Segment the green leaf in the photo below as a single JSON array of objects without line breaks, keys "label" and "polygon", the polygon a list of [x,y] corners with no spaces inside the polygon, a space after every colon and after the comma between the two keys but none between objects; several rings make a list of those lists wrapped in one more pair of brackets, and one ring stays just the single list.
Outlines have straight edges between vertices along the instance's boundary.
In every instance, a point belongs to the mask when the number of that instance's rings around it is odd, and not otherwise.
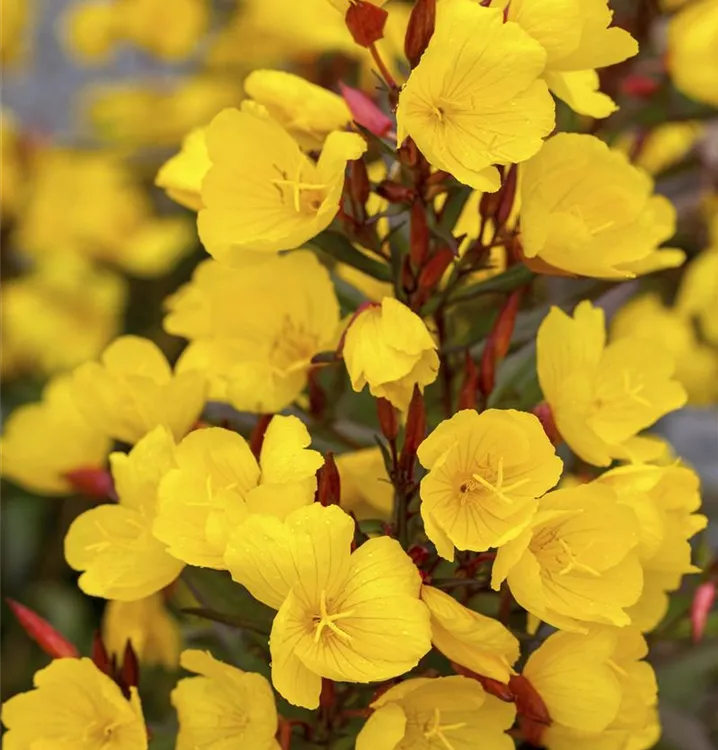
[{"label": "green leaf", "polygon": [[451,233],[455,226],[472,192],[471,188],[461,185],[449,191],[445,202],[441,210],[441,214],[438,226],[441,231]]},{"label": "green leaf", "polygon": [[321,233],[308,243],[307,246],[325,253],[340,262],[345,263],[381,281],[391,281],[391,271],[387,265],[373,259],[356,249],[348,239],[339,233],[327,230]]},{"label": "green leaf", "polygon": [[205,619],[241,629],[248,630],[265,636],[269,634],[269,631],[258,627],[256,623],[239,615],[235,615],[200,607],[196,608],[183,608],[181,611],[185,614],[193,615]]},{"label": "green leaf", "polygon": [[463,288],[457,293],[450,297],[449,304],[453,304],[485,294],[501,292],[510,292],[519,287],[527,284],[534,278],[535,274],[523,264],[517,264],[510,267],[505,271],[488,279]]}]

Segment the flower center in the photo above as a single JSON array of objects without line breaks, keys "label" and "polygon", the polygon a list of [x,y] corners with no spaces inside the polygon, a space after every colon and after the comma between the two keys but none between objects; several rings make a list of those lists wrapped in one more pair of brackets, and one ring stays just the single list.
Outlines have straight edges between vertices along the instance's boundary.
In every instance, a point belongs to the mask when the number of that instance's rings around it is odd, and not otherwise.
[{"label": "flower center", "polygon": [[317,336],[304,329],[301,324],[297,324],[287,315],[283,322],[282,328],[272,345],[270,356],[272,363],[283,372],[291,369],[300,363],[304,364],[309,361],[318,348]]},{"label": "flower center", "polygon": [[294,210],[298,213],[316,213],[320,207],[323,199],[326,184],[301,181],[301,173],[303,165],[300,160],[294,177],[290,179],[286,171],[277,168],[281,177],[272,181],[280,190],[283,202],[287,197],[291,198]]},{"label": "flower center", "polygon": [[315,627],[314,638],[315,643],[319,642],[326,627],[343,641],[348,642],[352,641],[352,636],[347,633],[336,624],[336,621],[350,617],[354,614],[353,610],[330,614],[327,608],[326,591],[322,589],[320,596],[319,614],[314,616],[313,623]]},{"label": "flower center", "polygon": [[528,479],[522,479],[508,485],[504,485],[504,460],[502,456],[498,461],[495,473],[488,469],[485,473],[494,473],[490,480],[478,473],[474,473],[462,481],[459,487],[460,501],[464,504],[485,499],[487,494],[507,504],[511,504],[512,500],[505,494],[514,491],[527,483]]},{"label": "flower center", "polygon": [[[573,571],[578,571],[593,577],[600,577],[600,572],[579,560],[565,539],[558,537],[558,530],[554,527],[547,527],[536,533],[530,545],[530,549],[540,561],[542,567],[563,576]],[[590,547],[590,541],[586,548]]]},{"label": "flower center", "polygon": [[441,712],[438,708],[434,708],[432,720],[428,723],[423,734],[425,739],[430,740],[437,739],[442,746],[448,750],[455,750],[454,746],[445,735],[445,732],[457,730],[466,726],[466,722],[461,722],[453,724],[441,725]]}]

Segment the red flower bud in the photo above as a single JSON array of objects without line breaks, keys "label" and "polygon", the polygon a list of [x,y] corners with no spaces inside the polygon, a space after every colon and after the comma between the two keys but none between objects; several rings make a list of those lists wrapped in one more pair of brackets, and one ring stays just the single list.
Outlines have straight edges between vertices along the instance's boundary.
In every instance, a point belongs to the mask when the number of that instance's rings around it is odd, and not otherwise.
[{"label": "red flower bud", "polygon": [[105,469],[97,467],[81,467],[65,473],[64,477],[78,493],[87,497],[97,500],[116,499],[114,484],[110,472]]},{"label": "red flower bud", "polygon": [[417,287],[416,279],[412,265],[410,255],[403,256],[401,271],[401,280],[402,288],[407,295],[410,296],[414,293]]},{"label": "red flower bud", "polygon": [[37,643],[44,652],[53,658],[77,658],[79,653],[76,647],[56,630],[49,622],[27,607],[9,598],[5,600],[23,629],[29,637]]},{"label": "red flower bud", "polygon": [[423,395],[416,384],[408,410],[404,441],[400,458],[400,465],[407,475],[411,477],[417,449],[424,439],[426,432],[426,415]]},{"label": "red flower bud", "polygon": [[436,11],[436,0],[416,0],[410,16],[404,43],[404,51],[412,69],[417,66],[434,32]]},{"label": "red flower bud", "polygon": [[95,631],[91,648],[91,659],[100,671],[114,679],[115,667],[114,660],[111,660],[109,654],[99,631]]},{"label": "red flower bud", "polygon": [[341,487],[340,480],[340,476],[335,462],[333,453],[330,451],[325,454],[325,464],[317,471],[317,486],[316,501],[324,506],[335,505],[340,505]]},{"label": "red flower bud", "polygon": [[129,696],[129,687],[138,687],[139,681],[139,665],[138,658],[133,648],[130,640],[128,638],[125,648],[122,661],[122,666],[117,677],[117,683],[126,695]]},{"label": "red flower bud", "polygon": [[257,460],[259,460],[266,431],[274,415],[272,414],[260,414],[252,430],[249,443],[251,451]]},{"label": "red flower bud", "polygon": [[487,693],[496,697],[504,702],[513,702],[515,697],[513,692],[508,685],[497,680],[480,675],[465,667],[456,663],[452,662],[452,667],[456,673],[479,682]]},{"label": "red flower bud", "polygon": [[422,201],[417,198],[413,203],[411,209],[410,232],[410,240],[409,251],[411,259],[416,268],[422,268],[427,260],[429,252],[429,248],[430,236],[426,213],[426,207]]},{"label": "red flower bud", "polygon": [[479,372],[468,350],[465,355],[464,378],[458,398],[458,409],[475,409],[477,404],[477,395],[479,380]]},{"label": "red flower bud", "polygon": [[411,187],[405,186],[389,180],[383,180],[377,187],[377,194],[384,198],[391,203],[409,203],[413,202],[416,196],[416,191]]},{"label": "red flower bud", "polygon": [[638,99],[649,99],[660,89],[661,85],[660,81],[641,74],[632,74],[623,79],[621,86],[622,93],[630,97]]},{"label": "red flower bud", "polygon": [[446,247],[435,252],[421,270],[418,281],[419,288],[428,291],[433,290],[443,278],[444,274],[456,257],[450,248]]},{"label": "red flower bud", "polygon": [[496,213],[496,221],[499,226],[504,226],[510,217],[515,201],[517,185],[517,167],[514,163],[509,169],[505,177],[500,194],[499,204]]},{"label": "red flower bud", "polygon": [[520,729],[525,740],[538,747],[542,746],[542,736],[546,727],[550,726],[552,722],[547,708],[542,698],[528,680],[522,675],[515,675],[510,678],[509,686],[515,697]]},{"label": "red flower bud", "polygon": [[355,122],[377,136],[384,137],[393,127],[393,120],[383,112],[373,100],[360,90],[339,82],[339,89],[350,111]]},{"label": "red flower bud", "polygon": [[554,420],[551,408],[547,402],[540,402],[531,412],[538,418],[542,425],[547,436],[554,446],[562,443],[563,439],[559,432]]},{"label": "red flower bud", "polygon": [[413,545],[408,549],[407,553],[417,567],[420,567],[427,562],[430,556],[430,553],[427,547],[423,545]]},{"label": "red flower bud", "polygon": [[480,384],[482,392],[487,396],[492,392],[495,384],[496,369],[506,355],[509,349],[523,290],[517,288],[508,298],[500,310],[498,317],[486,342],[481,361],[481,368]]},{"label": "red flower bud", "polygon": [[359,45],[367,48],[379,40],[383,38],[383,31],[388,15],[387,11],[365,0],[352,0],[345,17],[346,24],[355,42]]},{"label": "red flower bud", "polygon": [[351,197],[359,206],[364,207],[369,197],[371,188],[366,165],[362,158],[349,162],[349,176],[348,183],[349,193]]},{"label": "red flower bud", "polygon": [[710,612],[714,605],[716,600],[716,581],[711,580],[703,583],[698,587],[694,595],[690,611],[692,635],[694,643],[698,643],[702,640],[705,630]]},{"label": "red flower bud", "polygon": [[381,397],[376,399],[378,418],[381,430],[385,438],[391,442],[395,441],[398,436],[399,430],[399,423],[397,411],[393,405],[387,400]]}]

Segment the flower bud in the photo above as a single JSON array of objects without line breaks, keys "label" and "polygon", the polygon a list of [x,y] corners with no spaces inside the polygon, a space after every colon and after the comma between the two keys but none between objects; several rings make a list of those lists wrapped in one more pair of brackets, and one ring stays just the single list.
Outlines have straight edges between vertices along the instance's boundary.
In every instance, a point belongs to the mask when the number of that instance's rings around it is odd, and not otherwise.
[{"label": "flower bud", "polygon": [[325,461],[323,465],[317,472],[317,490],[316,501],[324,506],[335,505],[340,505],[341,488],[340,477],[333,454],[330,450],[325,456]]},{"label": "flower bud", "polygon": [[139,665],[138,658],[130,640],[128,639],[123,653],[122,666],[117,677],[117,682],[119,686],[126,695],[129,695],[129,688],[136,687],[139,683]]},{"label": "flower bud", "polygon": [[371,188],[368,174],[365,162],[361,159],[349,162],[349,178],[348,183],[349,193],[351,197],[359,206],[364,207],[369,197]]},{"label": "flower bud", "polygon": [[456,257],[450,248],[444,247],[437,251],[432,256],[422,269],[419,275],[418,284],[419,288],[424,290],[431,291],[436,287],[443,277],[447,269]]},{"label": "flower bud", "polygon": [[542,425],[547,436],[554,446],[562,443],[563,439],[559,432],[555,422],[551,408],[549,404],[545,402],[540,402],[531,412],[538,418]]},{"label": "flower bud", "polygon": [[64,477],[78,493],[86,497],[96,500],[116,499],[116,496],[112,476],[108,470],[95,467],[81,467],[65,473]]},{"label": "flower bud", "polygon": [[458,410],[469,409],[475,409],[477,402],[477,395],[479,380],[479,372],[468,350],[467,349],[465,356],[464,377],[458,398]]},{"label": "flower bud", "polygon": [[411,13],[404,42],[404,51],[412,69],[417,66],[434,32],[436,11],[436,0],[416,0]]},{"label": "flower bud", "polygon": [[404,441],[400,459],[400,467],[410,476],[413,468],[417,449],[426,436],[426,416],[424,400],[418,385],[415,385],[407,416]]},{"label": "flower bud", "polygon": [[79,654],[75,646],[63,636],[47,621],[29,608],[13,600],[8,598],[7,603],[23,629],[29,637],[37,643],[43,651],[53,658],[77,658]]},{"label": "flower bud", "polygon": [[388,180],[384,180],[377,186],[377,194],[384,198],[391,203],[408,203],[413,202],[416,195],[414,188],[402,185],[398,183]]},{"label": "flower bud", "polygon": [[397,411],[393,405],[389,401],[381,397],[376,399],[378,418],[381,430],[385,438],[391,442],[395,441],[398,436],[399,430],[399,423]]},{"label": "flower bud", "polygon": [[497,680],[480,675],[465,667],[452,661],[452,667],[456,673],[475,680],[479,682],[487,693],[495,697],[504,702],[510,703],[515,701],[515,697],[513,692],[508,685]]},{"label": "flower bud", "polygon": [[383,38],[383,31],[388,15],[387,11],[365,0],[353,0],[348,9],[345,18],[346,24],[355,42],[362,47],[369,47],[379,40]]},{"label": "flower bud", "polygon": [[102,672],[114,679],[115,665],[110,657],[99,630],[94,632],[91,650],[91,658],[96,667]]},{"label": "flower bud", "polygon": [[515,697],[516,708],[519,715],[519,726],[525,740],[538,747],[542,746],[542,736],[546,727],[551,725],[551,719],[544,701],[528,679],[522,675],[513,675],[509,682],[509,686]]},{"label": "flower bud", "polygon": [[517,186],[517,167],[515,164],[511,166],[506,174],[500,194],[500,198],[495,217],[497,225],[501,227],[505,225],[511,214],[515,201]]},{"label": "flower bud", "polygon": [[393,120],[383,112],[373,100],[360,90],[339,82],[339,89],[352,115],[353,120],[373,134],[379,137],[385,136],[393,127]]},{"label": "flower bud", "polygon": [[482,355],[480,385],[482,392],[487,396],[493,391],[497,368],[508,352],[523,291],[517,288],[508,298],[500,310],[498,317],[488,338]]},{"label": "flower bud", "polygon": [[692,635],[694,643],[699,643],[702,639],[706,627],[709,614],[716,600],[716,581],[711,580],[703,583],[697,588],[692,601],[690,614]]}]

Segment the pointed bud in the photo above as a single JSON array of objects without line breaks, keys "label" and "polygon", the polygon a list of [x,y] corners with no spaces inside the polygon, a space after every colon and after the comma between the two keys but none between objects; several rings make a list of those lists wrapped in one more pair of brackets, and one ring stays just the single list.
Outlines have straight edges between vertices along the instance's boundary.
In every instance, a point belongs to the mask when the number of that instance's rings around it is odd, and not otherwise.
[{"label": "pointed bud", "polygon": [[430,236],[426,213],[426,207],[421,200],[417,198],[413,203],[411,208],[410,229],[410,238],[409,253],[414,266],[419,269],[423,267],[428,258]]},{"label": "pointed bud", "polygon": [[64,477],[79,494],[92,499],[99,500],[116,499],[116,495],[114,487],[114,483],[110,472],[105,469],[97,467],[81,467],[65,473]]},{"label": "pointed bud", "polygon": [[445,273],[456,257],[450,248],[444,247],[435,252],[421,270],[418,281],[419,288],[429,291],[431,291],[439,284]]},{"label": "pointed bud", "polygon": [[325,463],[317,472],[317,488],[316,501],[324,506],[335,505],[340,505],[341,488],[340,477],[334,458],[334,454],[330,451],[325,454]]},{"label": "pointed bud", "polygon": [[100,631],[95,631],[91,648],[91,659],[100,671],[114,679],[115,666],[109,655],[101,635]]},{"label": "pointed bud", "polygon": [[380,397],[376,399],[378,419],[382,433],[387,440],[391,443],[397,439],[399,431],[399,422],[397,410],[389,401]]},{"label": "pointed bud", "polygon": [[497,680],[480,675],[465,667],[456,663],[452,662],[452,667],[456,673],[475,680],[479,682],[486,692],[504,702],[513,702],[515,697],[512,691],[508,685]]},{"label": "pointed bud", "polygon": [[624,95],[637,99],[650,99],[661,87],[661,81],[641,74],[633,74],[627,76],[622,80],[620,88]]},{"label": "pointed bud", "polygon": [[417,66],[434,32],[436,11],[436,0],[416,0],[408,24],[404,45],[404,51],[412,69]]},{"label": "pointed bud", "polygon": [[366,165],[363,159],[359,159],[349,162],[349,179],[348,181],[349,193],[353,200],[362,207],[364,207],[369,197],[371,188]]},{"label": "pointed bud", "polygon": [[249,443],[251,451],[257,460],[259,460],[266,431],[274,415],[272,414],[260,414],[252,430]]},{"label": "pointed bud", "polygon": [[541,402],[531,411],[540,421],[549,440],[556,446],[562,443],[563,439],[556,425],[551,408],[547,402]]},{"label": "pointed bud", "polygon": [[460,392],[458,398],[458,410],[469,409],[475,409],[477,404],[477,394],[479,382],[479,372],[468,350],[465,354],[464,376]]},{"label": "pointed bud", "polygon": [[415,566],[419,568],[427,562],[430,556],[430,551],[425,545],[412,545],[407,551],[407,553],[412,560]]},{"label": "pointed bud", "polygon": [[523,291],[521,288],[512,292],[500,310],[498,317],[488,338],[482,355],[481,364],[480,385],[482,393],[487,396],[492,392],[495,385],[496,371],[508,352]]},{"label": "pointed bud", "polygon": [[53,658],[77,658],[79,654],[75,646],[63,636],[46,620],[29,608],[12,599],[7,598],[7,603],[23,629],[29,637],[37,643],[44,652]]},{"label": "pointed bud", "polygon": [[524,717],[545,726],[550,726],[551,722],[551,718],[547,708],[542,698],[527,678],[522,675],[514,675],[510,677],[509,686],[515,697],[517,712]]},{"label": "pointed bud", "polygon": [[121,688],[129,694],[129,687],[138,687],[139,681],[139,665],[138,658],[130,640],[128,639],[124,650],[121,669],[118,678],[118,683]]},{"label": "pointed bud", "polygon": [[389,180],[383,180],[377,187],[377,194],[384,198],[389,202],[393,204],[402,203],[409,203],[413,202],[416,196],[416,191],[411,187],[405,186]]},{"label": "pointed bud", "polygon": [[392,119],[382,111],[376,103],[362,91],[339,82],[339,89],[352,115],[353,120],[373,134],[379,137],[384,137],[392,130],[394,125]]},{"label": "pointed bud", "polygon": [[499,208],[501,200],[500,192],[496,192],[492,193],[484,193],[479,204],[479,213],[483,218],[488,220],[494,218]]},{"label": "pointed bud", "polygon": [[716,601],[716,581],[711,580],[703,583],[698,587],[694,595],[690,610],[692,637],[694,643],[698,643],[702,640],[710,613]]},{"label": "pointed bud", "polygon": [[365,0],[352,0],[345,16],[345,22],[355,42],[362,47],[369,47],[382,38],[385,24],[388,16],[387,11]]},{"label": "pointed bud", "polygon": [[400,460],[400,465],[407,475],[411,476],[418,446],[423,442],[426,432],[426,415],[423,395],[416,384],[408,410],[404,440]]},{"label": "pointed bud", "polygon": [[496,222],[498,226],[503,227],[508,220],[512,212],[515,200],[517,187],[517,167],[514,163],[509,169],[505,177],[500,194],[499,204],[496,213]]}]

